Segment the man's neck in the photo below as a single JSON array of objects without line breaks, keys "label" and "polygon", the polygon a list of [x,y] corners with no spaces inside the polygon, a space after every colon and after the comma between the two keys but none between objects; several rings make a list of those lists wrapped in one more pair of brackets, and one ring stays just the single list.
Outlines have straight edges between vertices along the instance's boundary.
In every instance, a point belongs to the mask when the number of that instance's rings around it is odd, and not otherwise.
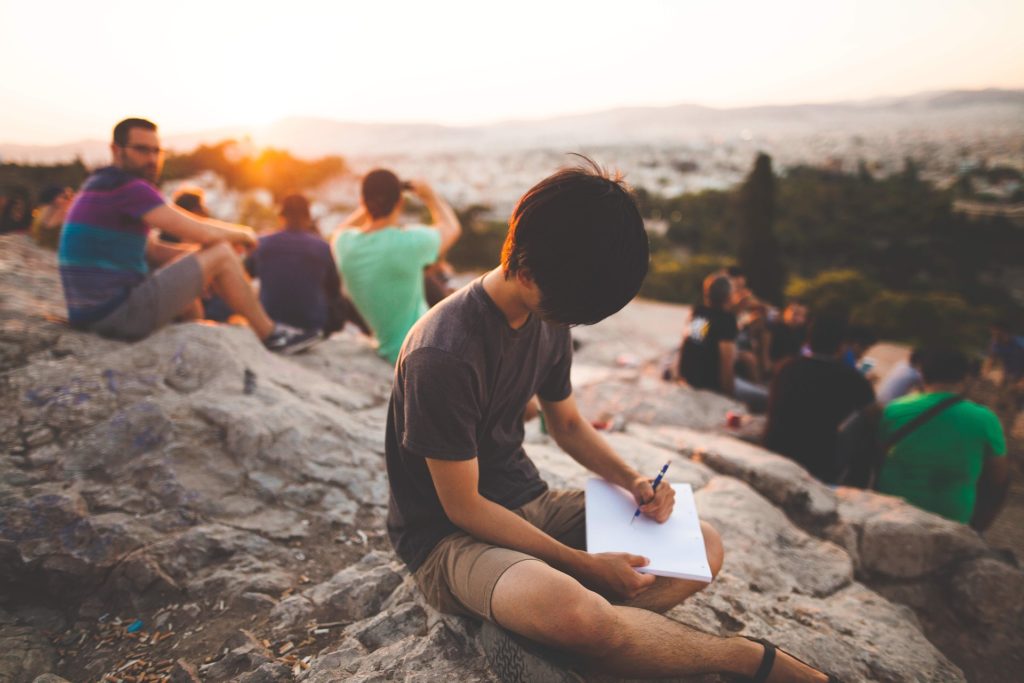
[{"label": "man's neck", "polygon": [[393,212],[393,213],[383,217],[373,219],[362,229],[366,232],[371,232],[397,225],[398,223],[399,216],[397,212]]},{"label": "man's neck", "polygon": [[519,293],[517,284],[515,279],[506,279],[500,266],[485,275],[482,284],[485,291],[505,317],[507,322],[512,329],[519,329],[528,321],[531,311],[525,306]]}]

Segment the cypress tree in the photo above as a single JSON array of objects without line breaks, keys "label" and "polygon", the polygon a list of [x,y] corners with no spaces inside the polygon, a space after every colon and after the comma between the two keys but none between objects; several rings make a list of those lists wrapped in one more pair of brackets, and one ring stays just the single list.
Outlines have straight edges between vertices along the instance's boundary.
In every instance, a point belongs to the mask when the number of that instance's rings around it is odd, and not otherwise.
[{"label": "cypress tree", "polygon": [[776,181],[772,169],[771,156],[759,152],[752,169],[740,189],[738,204],[738,218],[739,238],[738,261],[746,276],[748,285],[757,297],[777,305],[782,304],[785,275],[779,246],[773,232],[776,198]]}]

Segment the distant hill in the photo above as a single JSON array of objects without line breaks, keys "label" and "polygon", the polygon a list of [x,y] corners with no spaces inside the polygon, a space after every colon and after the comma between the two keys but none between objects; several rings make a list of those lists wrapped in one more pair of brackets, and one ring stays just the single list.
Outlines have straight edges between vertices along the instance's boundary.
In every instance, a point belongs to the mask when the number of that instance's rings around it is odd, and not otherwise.
[{"label": "distant hill", "polygon": [[[486,148],[498,150],[595,145],[678,143],[703,138],[726,139],[744,134],[759,136],[796,136],[826,132],[871,133],[915,130],[956,132],[1024,129],[1024,90],[987,89],[974,91],[944,91],[862,101],[728,108],[717,108],[688,104],[659,107],[634,107],[534,120],[514,120],[479,126],[448,126],[433,124],[373,124],[307,117],[289,117],[263,128],[228,128],[167,137],[167,146],[187,151],[199,143],[247,136],[257,145],[282,147],[302,156],[415,153]],[[0,144],[0,159],[43,163],[71,159],[78,155],[88,162],[106,160],[108,143],[96,139],[52,146]]]}]

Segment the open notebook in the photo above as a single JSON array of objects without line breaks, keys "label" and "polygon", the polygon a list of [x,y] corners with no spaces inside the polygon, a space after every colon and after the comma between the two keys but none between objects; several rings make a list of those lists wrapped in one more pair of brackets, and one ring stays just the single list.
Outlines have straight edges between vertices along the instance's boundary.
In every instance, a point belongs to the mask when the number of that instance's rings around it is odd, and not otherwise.
[{"label": "open notebook", "polygon": [[612,552],[625,552],[650,558],[650,564],[637,571],[661,576],[710,582],[712,578],[691,485],[687,484],[671,484],[676,491],[675,504],[671,517],[662,525],[642,515],[630,525],[636,506],[633,496],[623,489],[602,479],[595,478],[588,481],[586,487],[586,521],[587,549],[589,553]]}]

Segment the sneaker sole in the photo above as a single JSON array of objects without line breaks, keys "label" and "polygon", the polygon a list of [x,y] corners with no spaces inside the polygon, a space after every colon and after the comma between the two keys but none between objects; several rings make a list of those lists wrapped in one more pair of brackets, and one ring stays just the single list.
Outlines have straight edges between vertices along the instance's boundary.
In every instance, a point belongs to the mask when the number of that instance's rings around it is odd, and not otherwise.
[{"label": "sneaker sole", "polygon": [[294,355],[306,351],[325,340],[322,335],[318,335],[309,339],[283,348],[279,351],[283,355]]}]

